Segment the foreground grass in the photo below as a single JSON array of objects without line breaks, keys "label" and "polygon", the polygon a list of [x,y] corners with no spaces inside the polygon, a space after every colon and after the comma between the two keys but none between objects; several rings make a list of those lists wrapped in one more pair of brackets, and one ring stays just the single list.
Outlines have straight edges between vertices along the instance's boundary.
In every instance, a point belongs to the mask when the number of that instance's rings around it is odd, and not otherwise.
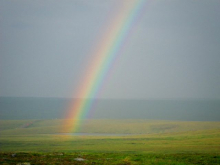
[{"label": "foreground grass", "polygon": [[82,152],[68,153],[64,153],[58,152],[60,153],[0,153],[0,164],[39,164],[85,164],[83,165],[97,164],[130,165],[143,164],[147,165],[148,164],[157,165],[168,164],[172,165],[199,164],[207,165],[209,164],[216,165],[220,163],[220,154],[140,154],[118,153],[88,153]]},{"label": "foreground grass", "polygon": [[[136,164],[177,164],[181,165],[188,164],[220,164],[220,122],[183,122],[161,121],[127,120],[120,121],[116,120],[112,121],[108,120],[96,120],[87,122],[82,129],[84,132],[113,133],[131,133],[131,135],[127,136],[69,136],[56,134],[60,131],[61,120],[47,120],[43,121],[35,120],[30,120],[26,121],[1,121],[0,130],[1,130],[0,139],[0,164],[19,164],[26,162],[30,164],[119,164],[123,165]],[[83,158],[85,161],[78,161],[74,158]],[[132,135],[132,133],[140,133],[136,134]]]},{"label": "foreground grass", "polygon": [[220,131],[217,129],[214,130],[192,131],[188,132],[176,133],[149,134],[144,135],[122,136],[118,137],[86,136],[77,136],[77,137],[61,135],[26,135],[0,136],[0,151],[5,152],[11,152],[9,151],[18,152],[76,152],[80,151],[87,152],[128,152],[135,153],[133,152],[148,153],[187,153],[191,152],[198,153],[220,153]]}]

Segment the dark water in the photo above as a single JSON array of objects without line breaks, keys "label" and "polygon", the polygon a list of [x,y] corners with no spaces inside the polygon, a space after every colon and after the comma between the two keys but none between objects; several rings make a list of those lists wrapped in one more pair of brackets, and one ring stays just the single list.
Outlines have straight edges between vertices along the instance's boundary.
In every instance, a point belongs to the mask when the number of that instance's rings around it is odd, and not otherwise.
[{"label": "dark water", "polygon": [[60,133],[56,135],[60,135],[75,136],[105,136],[109,137],[110,136],[115,136],[113,137],[117,136],[121,136],[119,137],[123,136],[139,135],[137,134],[121,134],[107,133]]},{"label": "dark water", "polygon": [[[220,100],[125,100],[103,99],[98,99],[93,106],[91,112],[87,117],[92,118],[122,119],[149,119],[172,120],[177,120],[200,121],[220,121]],[[47,119],[64,118],[65,114],[67,111],[69,103],[72,99],[50,98],[28,98],[4,97],[0,97],[0,119]]]}]

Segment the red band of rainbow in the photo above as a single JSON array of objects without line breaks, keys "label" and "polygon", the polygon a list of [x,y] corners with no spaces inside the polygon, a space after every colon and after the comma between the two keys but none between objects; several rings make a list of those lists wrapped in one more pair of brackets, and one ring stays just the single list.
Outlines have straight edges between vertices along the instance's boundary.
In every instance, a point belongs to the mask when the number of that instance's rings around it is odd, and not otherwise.
[{"label": "red band of rainbow", "polygon": [[109,23],[111,23],[107,30],[104,34],[93,54],[93,60],[91,64],[87,70],[87,73],[84,78],[81,82],[77,96],[79,98],[90,98],[88,99],[78,99],[73,102],[68,111],[67,118],[70,120],[66,120],[64,124],[64,132],[77,132],[79,128],[80,124],[80,120],[84,118],[90,110],[93,102],[93,100],[99,91],[99,90],[113,63],[115,59],[119,56],[124,44],[136,23],[140,18],[144,11],[146,4],[147,0],[122,0],[119,2],[123,4],[119,14],[117,14],[115,19]]}]

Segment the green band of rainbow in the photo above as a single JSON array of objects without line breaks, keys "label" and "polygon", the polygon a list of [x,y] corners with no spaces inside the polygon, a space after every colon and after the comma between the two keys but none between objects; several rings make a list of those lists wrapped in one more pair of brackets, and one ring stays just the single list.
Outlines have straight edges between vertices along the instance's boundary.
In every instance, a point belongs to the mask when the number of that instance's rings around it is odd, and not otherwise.
[{"label": "green band of rainbow", "polygon": [[99,90],[112,65],[112,64],[119,54],[122,49],[124,44],[140,16],[144,10],[146,5],[146,0],[121,0],[123,7],[120,12],[108,28],[93,54],[94,59],[88,69],[82,82],[79,88],[78,95],[77,93],[78,98],[90,98],[88,99],[79,99],[73,102],[68,112],[67,117],[70,120],[66,120],[64,131],[67,132],[76,132],[80,125],[80,119],[83,119],[87,115],[91,108],[93,101]]}]

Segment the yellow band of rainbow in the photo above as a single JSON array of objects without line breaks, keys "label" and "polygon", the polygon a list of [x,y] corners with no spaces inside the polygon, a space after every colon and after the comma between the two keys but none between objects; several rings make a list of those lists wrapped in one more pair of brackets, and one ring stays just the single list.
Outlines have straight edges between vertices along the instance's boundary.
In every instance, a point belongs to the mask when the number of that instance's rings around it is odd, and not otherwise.
[{"label": "yellow band of rainbow", "polygon": [[90,98],[88,99],[76,99],[71,105],[68,111],[67,117],[68,119],[64,124],[63,132],[77,132],[79,128],[80,124],[80,120],[85,118],[85,116],[90,110],[94,99],[97,94],[115,59],[119,56],[122,49],[127,39],[133,28],[140,18],[143,13],[146,6],[146,0],[120,0],[120,3],[122,3],[122,8],[120,8],[120,13],[116,15],[116,17],[110,23],[102,38],[98,44],[93,54],[93,59],[87,70],[87,72],[84,76],[83,80],[82,80],[77,94],[77,98]]}]

